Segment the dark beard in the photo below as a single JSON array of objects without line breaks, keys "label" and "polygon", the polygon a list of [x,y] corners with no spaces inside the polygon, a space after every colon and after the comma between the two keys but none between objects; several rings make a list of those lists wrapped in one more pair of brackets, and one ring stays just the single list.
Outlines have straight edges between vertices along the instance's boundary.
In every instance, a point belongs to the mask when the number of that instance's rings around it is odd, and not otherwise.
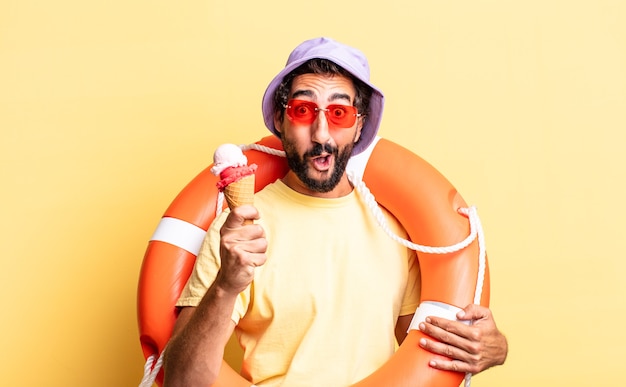
[{"label": "dark beard", "polygon": [[[333,147],[328,144],[317,144],[311,149],[304,153],[302,157],[297,153],[295,144],[283,138],[283,146],[289,167],[307,188],[313,191],[323,193],[329,192],[337,186],[343,175],[351,155],[354,144],[350,143],[344,147],[341,151],[337,147]],[[335,165],[329,178],[324,180],[316,180],[308,176],[309,165],[306,161],[312,157],[320,156],[324,151],[333,155],[335,160]]]}]

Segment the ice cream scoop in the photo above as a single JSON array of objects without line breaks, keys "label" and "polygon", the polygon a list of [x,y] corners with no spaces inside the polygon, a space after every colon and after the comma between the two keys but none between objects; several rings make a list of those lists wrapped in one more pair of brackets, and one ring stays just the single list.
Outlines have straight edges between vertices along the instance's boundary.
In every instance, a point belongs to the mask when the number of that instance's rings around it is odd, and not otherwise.
[{"label": "ice cream scoop", "polygon": [[223,144],[218,147],[214,153],[213,160],[214,160],[214,164],[211,169],[212,173],[217,176],[225,169],[229,167],[238,167],[247,165],[247,158],[239,147],[233,144]]}]

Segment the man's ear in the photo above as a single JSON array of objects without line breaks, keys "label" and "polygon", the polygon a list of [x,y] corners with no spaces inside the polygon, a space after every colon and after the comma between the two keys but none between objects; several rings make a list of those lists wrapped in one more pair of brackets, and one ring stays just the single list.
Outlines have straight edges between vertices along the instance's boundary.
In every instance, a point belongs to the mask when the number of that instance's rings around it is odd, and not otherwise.
[{"label": "man's ear", "polygon": [[357,130],[355,136],[354,143],[357,143],[360,138],[363,126],[365,122],[365,116],[361,116],[357,118]]},{"label": "man's ear", "polygon": [[276,111],[274,114],[274,126],[277,131],[282,134],[282,117],[284,116],[280,111]]}]

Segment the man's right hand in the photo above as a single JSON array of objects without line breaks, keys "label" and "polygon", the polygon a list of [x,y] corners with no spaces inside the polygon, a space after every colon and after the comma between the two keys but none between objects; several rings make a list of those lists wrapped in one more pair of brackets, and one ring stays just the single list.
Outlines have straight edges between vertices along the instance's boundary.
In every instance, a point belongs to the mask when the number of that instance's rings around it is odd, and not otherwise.
[{"label": "man's right hand", "polygon": [[253,205],[243,205],[232,209],[220,231],[220,245],[221,267],[217,275],[216,284],[225,291],[237,294],[245,290],[254,278],[254,268],[263,265],[266,259],[267,242],[263,228],[257,224],[244,225],[244,221],[250,219],[255,220],[259,219],[259,213]]}]

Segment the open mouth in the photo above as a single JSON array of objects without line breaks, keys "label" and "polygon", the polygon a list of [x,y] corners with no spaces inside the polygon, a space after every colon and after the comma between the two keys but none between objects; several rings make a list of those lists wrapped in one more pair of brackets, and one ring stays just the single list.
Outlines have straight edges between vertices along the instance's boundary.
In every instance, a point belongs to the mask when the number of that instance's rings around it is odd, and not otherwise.
[{"label": "open mouth", "polygon": [[324,155],[319,156],[312,158],[311,159],[311,164],[312,162],[314,168],[319,171],[326,171],[330,168],[331,162],[331,156],[330,154],[326,154]]}]

